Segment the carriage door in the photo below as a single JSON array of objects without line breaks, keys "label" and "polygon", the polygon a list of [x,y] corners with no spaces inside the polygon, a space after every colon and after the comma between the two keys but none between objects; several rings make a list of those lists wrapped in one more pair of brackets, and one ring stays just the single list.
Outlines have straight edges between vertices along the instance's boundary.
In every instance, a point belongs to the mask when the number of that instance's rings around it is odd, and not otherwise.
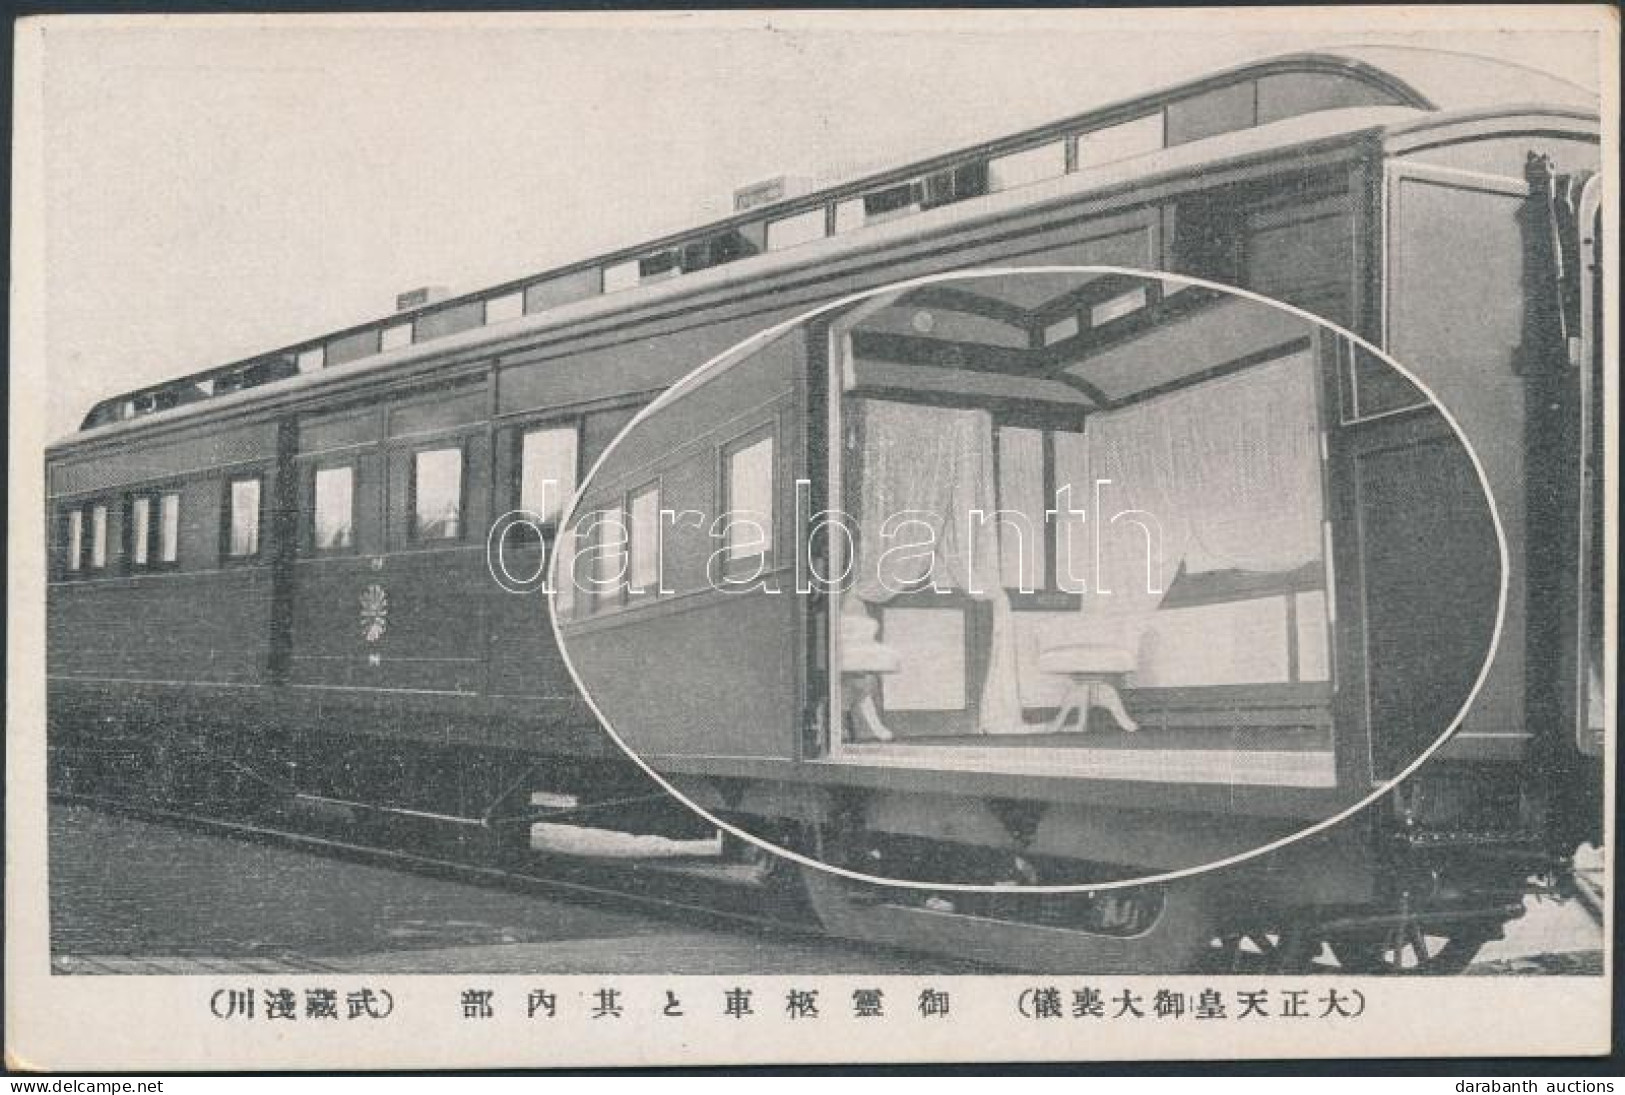
[{"label": "carriage door", "polygon": [[[485,620],[481,593],[487,580],[483,550],[487,514],[488,448],[485,385],[468,383],[406,394],[381,407],[377,405],[308,416],[300,422],[296,461],[300,525],[292,594],[289,684],[324,692],[324,702],[342,703],[381,693],[446,697],[476,695],[481,685]],[[372,727],[380,733],[431,733],[414,719]]]},{"label": "carriage door", "polygon": [[366,654],[384,638],[379,626],[387,630],[387,607],[383,598],[364,596],[372,581],[370,559],[383,551],[384,467],[380,446],[384,414],[375,404],[305,415],[300,417],[293,463],[297,506],[294,559],[291,566],[288,683],[295,688],[321,691],[351,687],[366,667]]}]

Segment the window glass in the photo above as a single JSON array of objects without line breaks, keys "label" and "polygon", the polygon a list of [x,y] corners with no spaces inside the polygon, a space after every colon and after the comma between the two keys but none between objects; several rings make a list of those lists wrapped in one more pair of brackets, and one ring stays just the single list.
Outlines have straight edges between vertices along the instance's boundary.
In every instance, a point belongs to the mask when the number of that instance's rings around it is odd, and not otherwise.
[{"label": "window glass", "polygon": [[840,201],[835,208],[835,233],[841,234],[863,227],[866,222],[864,200],[859,198]]},{"label": "window glass", "polygon": [[1047,326],[1043,333],[1044,345],[1051,345],[1075,336],[1080,333],[1080,323],[1077,315],[1069,315]]},{"label": "window glass", "polygon": [[519,507],[537,518],[544,524],[557,523],[576,488],[576,474],[578,459],[578,437],[576,427],[547,427],[528,431],[523,436],[521,446]]},{"label": "window glass", "polygon": [[1093,306],[1090,311],[1090,326],[1099,327],[1131,314],[1146,306],[1147,298],[1145,287],[1140,287],[1111,298]]},{"label": "window glass", "polygon": [[770,222],[767,226],[767,249],[771,251],[782,250],[825,237],[825,210],[821,207]]},{"label": "window glass", "polygon": [[413,487],[413,536],[421,540],[440,540],[457,539],[461,536],[462,470],[463,454],[460,447],[421,451],[414,454]]},{"label": "window glass", "polygon": [[864,224],[869,225],[883,223],[919,212],[921,208],[921,189],[911,182],[867,193],[862,198],[864,213]]},{"label": "window glass", "polygon": [[990,160],[988,166],[988,190],[1002,191],[1065,175],[1066,158],[1065,143],[1058,141],[1036,147],[1007,154]]},{"label": "window glass", "polygon": [[261,484],[259,478],[235,479],[230,485],[229,516],[230,520],[227,553],[230,557],[247,557],[257,555],[259,551]]},{"label": "window glass", "polygon": [[630,587],[635,592],[652,591],[658,587],[660,574],[659,492],[657,487],[650,487],[634,496],[630,504]]},{"label": "window glass", "polygon": [[386,351],[410,345],[412,341],[412,325],[408,323],[401,323],[383,329],[380,335],[380,349]]},{"label": "window glass", "polygon": [[317,549],[325,550],[350,548],[353,543],[353,484],[354,468],[347,466],[317,469],[314,479],[314,503],[313,544]]},{"label": "window glass", "polygon": [[639,261],[629,260],[603,268],[603,293],[610,293],[634,287],[639,284],[640,274]]},{"label": "window glass", "polygon": [[1252,80],[1214,88],[1170,103],[1166,109],[1166,143],[1168,147],[1250,127],[1256,123],[1255,90]]},{"label": "window glass", "polygon": [[613,603],[617,598],[625,572],[626,563],[627,531],[620,506],[600,512],[594,531],[595,543],[591,573],[594,601],[600,604]]},{"label": "window glass", "polygon": [[67,512],[66,543],[66,569],[70,572],[77,572],[81,569],[83,554],[83,513],[81,509],[75,508]]},{"label": "window glass", "polygon": [[724,516],[731,518],[727,525],[727,557],[729,561],[770,555],[773,538],[773,438],[767,436],[734,451],[727,460],[727,494]]},{"label": "window glass", "polygon": [[160,563],[175,563],[178,558],[179,520],[180,493],[170,492],[162,495],[160,499],[158,556]]},{"label": "window glass", "polygon": [[107,524],[108,512],[105,504],[96,504],[92,510],[90,540],[91,567],[96,569],[105,568],[107,561]]},{"label": "window glass", "polygon": [[1158,113],[1082,134],[1078,138],[1078,165],[1081,170],[1161,150],[1164,145],[1163,114]]},{"label": "window glass", "polygon": [[521,317],[524,313],[524,298],[522,293],[517,292],[489,299],[485,303],[485,324],[493,324],[503,322]]},{"label": "window glass", "polygon": [[151,499],[146,496],[136,496],[131,500],[130,523],[130,546],[132,562],[135,566],[144,566],[148,564],[152,529],[151,514]]},{"label": "window glass", "polygon": [[573,617],[576,604],[576,593],[579,581],[577,566],[577,529],[573,526],[560,531],[553,548],[557,555],[552,565],[557,569],[554,573],[554,610],[561,618],[568,619]]}]

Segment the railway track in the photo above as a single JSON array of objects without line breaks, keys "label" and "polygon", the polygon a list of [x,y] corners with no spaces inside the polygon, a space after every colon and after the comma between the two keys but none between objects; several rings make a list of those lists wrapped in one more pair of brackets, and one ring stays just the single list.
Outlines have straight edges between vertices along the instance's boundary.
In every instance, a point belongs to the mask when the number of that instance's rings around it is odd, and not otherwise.
[{"label": "railway track", "polygon": [[[711,929],[733,930],[767,940],[831,943],[833,935],[818,922],[793,874],[773,876],[772,882],[748,881],[752,869],[699,857],[618,859],[534,850],[516,860],[499,863],[480,862],[448,831],[396,827],[395,836],[420,840],[416,848],[357,840],[355,818],[311,809],[282,811],[276,818],[261,815],[222,817],[84,792],[53,791],[52,802],[189,831],[284,848],[326,858],[388,868],[414,874],[622,912],[637,911],[670,922]],[[1214,973],[1271,973],[1271,947],[1235,940],[1217,941],[1204,965]],[[883,943],[842,938],[839,943],[895,957],[910,951]],[[961,956],[953,961],[959,973],[995,972],[1003,968]],[[1292,970],[1298,973],[1335,973],[1338,967],[1310,963]],[[1579,904],[1597,921],[1599,906],[1583,898]],[[324,824],[344,834],[321,831]],[[1535,956],[1522,964],[1553,956]]]},{"label": "railway track", "polygon": [[87,793],[58,791],[51,794],[51,802],[86,807],[109,814],[195,832],[277,846],[328,858],[391,868],[419,875],[580,903],[640,911],[664,919],[712,928],[729,928],[781,939],[828,939],[793,894],[723,877],[724,872],[700,863],[680,861],[666,866],[641,860],[619,862],[534,852],[521,863],[492,865],[445,854],[346,839],[260,817],[238,818],[211,816]]}]

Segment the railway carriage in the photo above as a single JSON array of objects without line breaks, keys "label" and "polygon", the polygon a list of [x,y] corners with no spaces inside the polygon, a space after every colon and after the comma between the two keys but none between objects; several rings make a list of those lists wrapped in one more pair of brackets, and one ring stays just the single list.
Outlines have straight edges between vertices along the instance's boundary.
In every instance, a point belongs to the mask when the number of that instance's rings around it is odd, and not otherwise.
[{"label": "railway carriage", "polygon": [[[625,512],[627,585],[613,596],[560,592],[560,628],[600,707],[662,712],[638,750],[702,808],[813,859],[909,878],[911,861],[953,865],[942,883],[1007,884],[997,895],[878,888],[806,869],[811,904],[833,932],[1010,963],[1144,971],[1190,967],[1218,940],[1250,940],[1289,965],[1330,946],[1346,966],[1456,969],[1512,915],[1534,876],[1558,886],[1576,845],[1601,838],[1603,629],[1601,209],[1596,103],[1561,80],[1471,57],[1373,49],[1281,57],[824,190],[772,198],[715,224],[465,296],[410,304],[389,317],[105,401],[49,453],[49,747],[54,784],[222,806],[303,798],[446,823],[509,844],[537,814],[641,831],[688,831],[708,824],[665,794],[605,734],[565,665],[538,577],[584,513]],[[663,508],[698,511],[719,562],[794,579],[812,515],[885,476],[869,467],[888,438],[934,436],[945,461],[981,459],[1052,494],[1066,453],[1115,428],[1127,435],[1189,396],[1188,421],[1313,414],[1319,511],[1232,567],[1185,564],[1161,609],[1252,624],[1272,668],[1197,683],[1132,665],[1119,716],[1161,743],[1222,729],[1228,778],[1204,772],[1215,750],[1193,748],[1182,765],[1134,766],[1130,749],[1024,768],[1016,745],[964,749],[987,698],[992,628],[1032,635],[1071,610],[1054,532],[1031,548],[1044,581],[1024,599],[881,600],[682,594],[645,579],[683,564],[682,533],[648,535]],[[1065,859],[1129,879],[1236,855],[1367,798],[1428,747],[1478,683],[1460,729],[1424,767],[1377,803],[1325,832],[1216,874],[1133,890],[1034,897],[1013,892]],[[757,333],[854,294],[953,270],[1106,266],[1114,273],[937,280],[820,317],[737,354],[611,444],[641,410],[695,369]],[[1377,358],[1286,313],[1125,270],[1177,273],[1288,302],[1385,348],[1440,400],[1477,456],[1495,515],[1483,504],[1474,464],[1434,402]],[[886,649],[930,649],[953,673],[886,671],[866,706],[858,679],[829,670],[832,641],[856,649],[878,632]],[[1013,715],[1014,739],[1069,714],[1054,688]],[[738,508],[771,514],[766,542],[745,543],[710,519]],[[610,452],[568,520],[569,501],[606,448]],[[1160,378],[1141,376],[1147,360],[1182,363]],[[1034,748],[1110,736],[1055,733]]]}]

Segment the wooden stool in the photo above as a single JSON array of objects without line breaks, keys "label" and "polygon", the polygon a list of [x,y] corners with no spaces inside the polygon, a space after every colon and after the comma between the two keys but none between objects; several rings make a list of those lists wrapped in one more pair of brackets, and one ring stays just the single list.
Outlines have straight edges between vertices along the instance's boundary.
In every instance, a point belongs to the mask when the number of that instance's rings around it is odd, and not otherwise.
[{"label": "wooden stool", "polygon": [[896,673],[901,669],[901,659],[895,650],[875,639],[879,624],[857,601],[857,607],[844,609],[841,618],[841,646],[840,651],[843,692],[843,712],[852,714],[855,731],[859,727],[875,740],[890,741],[894,736],[881,720],[875,699],[878,688],[878,675]]},{"label": "wooden stool", "polygon": [[1095,708],[1104,709],[1123,731],[1132,732],[1139,728],[1123,706],[1117,685],[1135,669],[1135,658],[1129,651],[1111,645],[1091,643],[1072,643],[1043,650],[1036,665],[1040,672],[1069,677],[1070,685],[1056,716],[1047,729],[1051,732],[1061,731],[1073,714],[1078,713],[1081,732],[1088,730],[1089,712]]}]

